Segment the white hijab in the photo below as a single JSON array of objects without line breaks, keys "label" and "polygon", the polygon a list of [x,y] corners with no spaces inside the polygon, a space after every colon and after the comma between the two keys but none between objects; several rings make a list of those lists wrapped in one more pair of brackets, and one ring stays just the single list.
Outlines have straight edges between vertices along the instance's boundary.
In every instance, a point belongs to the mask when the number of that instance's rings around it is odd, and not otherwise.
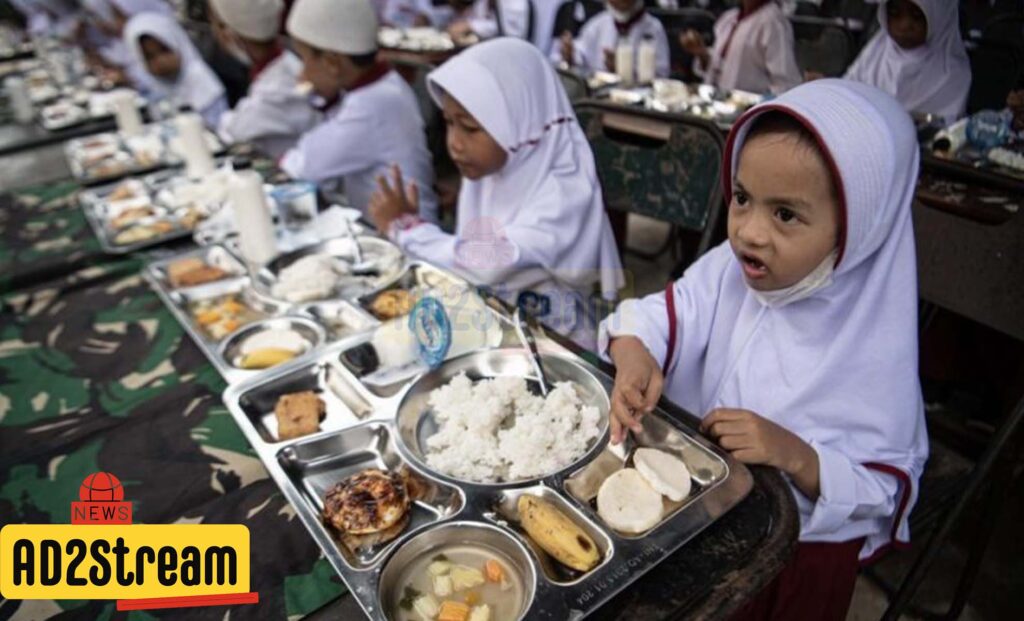
[{"label": "white hijab", "polygon": [[[743,407],[782,425],[816,448],[822,463],[822,510],[798,493],[803,531],[809,540],[837,541],[867,536],[863,558],[896,541],[909,539],[907,517],[916,497],[917,482],[927,458],[928,445],[918,373],[916,260],[911,208],[920,160],[913,123],[897,101],[871,86],[844,80],[828,79],[807,83],[749,111],[734,127],[726,147],[726,202],[730,200],[738,158],[754,117],[775,109],[798,119],[816,135],[837,178],[843,209],[838,258],[830,282],[817,283],[810,294],[776,305],[766,305],[749,289],[728,243],[722,244],[696,263],[673,287],[679,339],[674,352],[669,352],[666,396],[701,416],[719,407]],[[858,482],[848,475],[856,465],[893,475],[899,483],[893,514],[886,517],[856,518]]]},{"label": "white hijab", "polygon": [[507,234],[519,228],[523,238],[539,241],[529,249],[539,264],[552,271],[553,277],[579,289],[600,281],[603,296],[612,300],[621,284],[621,265],[604,206],[592,151],[556,74],[543,55],[528,42],[507,37],[480,43],[457,55],[427,76],[431,96],[441,106],[443,92],[451,95],[475,118],[509,155],[503,170],[476,181],[464,179],[458,201],[458,238],[463,239],[468,228],[486,221],[499,223]]},{"label": "white hijab", "polygon": [[888,34],[885,2],[879,4],[878,17],[881,27],[857,58],[845,77],[875,86],[896,97],[908,111],[938,114],[950,123],[964,114],[971,81],[970,62],[959,29],[958,3],[948,0],[912,0],[926,15],[928,29],[926,43],[921,47],[911,50],[903,50]]},{"label": "white hijab", "polygon": [[145,67],[145,61],[139,42],[141,36],[148,35],[157,39],[181,57],[181,68],[177,79],[172,83],[149,75],[145,86],[151,97],[168,97],[182,104],[190,105],[195,112],[200,113],[224,94],[224,87],[206,63],[180,24],[171,17],[157,13],[146,12],[130,19],[125,27],[124,41],[138,65]]}]

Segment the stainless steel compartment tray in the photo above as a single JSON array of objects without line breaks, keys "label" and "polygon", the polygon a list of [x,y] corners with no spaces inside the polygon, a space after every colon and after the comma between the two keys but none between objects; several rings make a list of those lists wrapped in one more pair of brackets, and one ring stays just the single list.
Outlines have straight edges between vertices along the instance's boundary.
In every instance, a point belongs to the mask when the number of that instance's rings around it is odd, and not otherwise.
[{"label": "stainless steel compartment tray", "polygon": [[[690,497],[669,509],[664,521],[641,538],[621,535],[605,526],[590,503],[588,486],[599,471],[621,468],[625,457],[621,448],[607,446],[607,432],[583,459],[557,473],[524,483],[497,485],[470,484],[435,474],[408,452],[401,439],[401,419],[396,420],[402,402],[416,403],[416,381],[388,400],[373,395],[335,361],[346,344],[337,344],[324,349],[315,359],[287,364],[255,379],[229,387],[223,396],[226,405],[302,521],[370,619],[388,619],[378,593],[388,560],[409,541],[441,527],[479,525],[513,541],[528,554],[533,597],[522,619],[562,620],[587,616],[679,548],[743,499],[754,485],[749,470],[659,409],[647,417],[640,443],[684,456],[699,481]],[[420,506],[411,526],[385,547],[363,555],[352,555],[321,522],[322,495],[332,483],[368,467],[391,469],[407,468],[442,492],[441,501]],[[556,564],[519,528],[516,501],[522,493],[537,494],[555,503],[593,538],[604,555],[601,564],[581,576]],[[301,389],[320,390],[329,410],[319,432],[296,440],[278,442],[266,417],[272,415],[272,404],[280,394]],[[613,378],[550,340],[540,340],[546,354],[593,377],[596,390],[611,391]],[[476,352],[445,364],[481,369],[486,377],[494,352]],[[339,399],[328,384],[332,373],[351,394]],[[357,417],[351,406],[353,396],[372,410]],[[509,370],[519,372],[516,363]]]}]

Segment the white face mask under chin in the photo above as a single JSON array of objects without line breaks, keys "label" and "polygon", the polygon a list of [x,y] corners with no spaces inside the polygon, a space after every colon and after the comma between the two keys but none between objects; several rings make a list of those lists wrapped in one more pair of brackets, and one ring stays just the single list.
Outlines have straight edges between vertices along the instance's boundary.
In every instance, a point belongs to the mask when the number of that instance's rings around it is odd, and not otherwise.
[{"label": "white face mask under chin", "polygon": [[753,295],[761,304],[770,308],[780,308],[797,301],[805,299],[832,283],[832,278],[838,251],[834,249],[819,265],[800,281],[786,288],[769,291],[761,291],[748,287]]},{"label": "white face mask under chin", "polygon": [[626,11],[620,11],[608,5],[607,9],[611,14],[614,20],[618,23],[625,23],[634,17],[639,10],[644,6],[639,1],[634,8]]}]

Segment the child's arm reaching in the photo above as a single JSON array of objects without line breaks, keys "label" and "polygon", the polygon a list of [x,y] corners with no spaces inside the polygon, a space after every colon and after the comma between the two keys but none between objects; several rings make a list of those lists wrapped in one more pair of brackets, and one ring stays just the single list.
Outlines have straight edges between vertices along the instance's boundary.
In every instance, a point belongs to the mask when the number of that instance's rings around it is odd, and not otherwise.
[{"label": "child's arm reaching", "polygon": [[820,495],[819,464],[817,452],[799,437],[786,429],[750,411],[735,409],[717,409],[705,417],[701,425],[701,431],[707,434],[741,463],[773,466],[789,475],[796,487],[813,502]]},{"label": "child's arm reaching", "polygon": [[626,433],[624,427],[638,433],[641,429],[640,419],[643,415],[652,411],[660,398],[664,385],[664,379],[659,365],[638,338],[631,336],[625,336],[613,339],[608,348],[609,354],[617,369],[613,391],[611,397],[611,442],[616,445],[623,440]]}]

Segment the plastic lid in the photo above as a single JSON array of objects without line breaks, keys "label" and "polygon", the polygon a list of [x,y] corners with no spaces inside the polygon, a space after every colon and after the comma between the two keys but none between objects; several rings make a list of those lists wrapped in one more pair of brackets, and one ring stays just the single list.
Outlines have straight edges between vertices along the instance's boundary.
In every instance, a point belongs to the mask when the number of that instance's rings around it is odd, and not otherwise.
[{"label": "plastic lid", "polygon": [[439,367],[444,361],[451,346],[452,338],[451,324],[447,313],[442,303],[434,297],[423,297],[413,308],[409,317],[409,327],[417,341],[420,358],[424,363],[432,369]]}]

